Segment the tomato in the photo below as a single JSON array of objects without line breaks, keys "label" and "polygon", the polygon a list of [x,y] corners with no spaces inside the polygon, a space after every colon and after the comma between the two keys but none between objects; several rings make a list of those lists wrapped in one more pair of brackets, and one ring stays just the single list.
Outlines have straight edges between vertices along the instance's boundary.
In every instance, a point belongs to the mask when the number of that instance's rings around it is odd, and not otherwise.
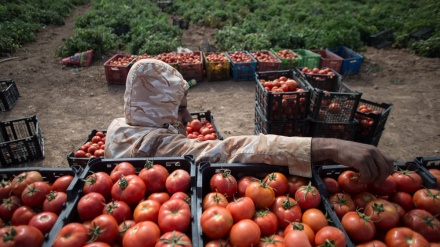
[{"label": "tomato", "polygon": [[228,169],[222,169],[220,172],[213,175],[210,180],[210,187],[211,191],[215,192],[216,191],[220,193],[225,195],[229,201],[232,201],[234,195],[237,191],[238,187],[236,179],[232,174],[231,176],[231,171]]},{"label": "tomato", "polygon": [[353,201],[356,207],[359,211],[363,212],[363,211],[368,203],[373,200],[377,199],[377,197],[370,193],[366,191],[363,191],[353,196]]},{"label": "tomato", "polygon": [[40,212],[32,217],[28,224],[35,227],[40,230],[43,234],[49,233],[58,218],[58,217],[55,213],[51,212]]},{"label": "tomato", "polygon": [[288,189],[288,183],[287,179],[285,175],[279,172],[272,172],[265,176],[264,181],[274,190],[275,194],[275,196],[285,195]]},{"label": "tomato", "polygon": [[244,176],[239,179],[237,187],[237,195],[238,197],[242,197],[245,196],[245,192],[247,187],[251,181],[255,180],[259,180],[258,179],[252,176]]},{"label": "tomato", "polygon": [[57,178],[52,184],[51,190],[59,192],[64,192],[64,194],[67,190],[67,189],[73,180],[75,178],[71,175],[64,175],[62,176]]},{"label": "tomato", "polygon": [[235,223],[243,219],[252,219],[254,215],[255,211],[255,207],[254,203],[251,198],[247,197],[241,197],[229,203],[226,207],[226,208],[231,214],[233,218],[234,223]]},{"label": "tomato", "polygon": [[371,241],[375,235],[376,231],[375,225],[370,219],[371,215],[368,216],[360,212],[349,212],[343,216],[341,220],[342,225],[350,238],[354,243],[361,243]]},{"label": "tomato", "polygon": [[282,236],[278,235],[272,235],[270,236],[266,236],[261,238],[259,242],[258,247],[284,247],[284,239]]},{"label": "tomato", "polygon": [[[8,228],[2,237],[2,243],[6,246],[12,246],[41,247],[44,240],[44,235],[38,229],[33,226],[25,225],[18,225],[20,226],[15,226]],[[11,241],[12,245],[7,244]]]},{"label": "tomato", "polygon": [[399,204],[392,202],[391,202],[394,207],[396,208],[397,212],[399,215],[399,224],[401,224],[403,222],[405,214],[406,214],[406,212]]},{"label": "tomato", "polygon": [[123,201],[130,205],[136,204],[137,203],[144,198],[146,190],[146,186],[140,177],[136,175],[132,174],[132,175],[123,176],[112,186],[111,190],[111,194],[113,199]]},{"label": "tomato", "polygon": [[302,223],[306,224],[312,228],[315,233],[319,231],[321,229],[326,226],[328,226],[328,221],[324,213],[320,210],[315,208],[311,208],[303,212],[302,219]]},{"label": "tomato", "polygon": [[108,174],[104,172],[97,172],[87,176],[87,177],[84,183],[83,189],[83,193],[86,194],[93,192],[99,193],[99,194],[103,195],[106,200],[110,198],[111,194],[111,191],[113,184],[112,180]]},{"label": "tomato", "polygon": [[311,245],[307,236],[305,232],[301,231],[297,231],[291,230],[293,231],[289,231],[284,237],[284,246],[289,247],[310,247],[313,245]]},{"label": "tomato", "polygon": [[275,199],[275,194],[272,188],[269,186],[263,181],[253,181],[248,185],[246,189],[245,194],[246,197],[250,197],[254,202],[256,209],[261,209],[270,208],[273,203],[274,203]]},{"label": "tomato", "polygon": [[217,206],[213,206],[204,211],[203,212],[200,218],[200,224],[204,235],[211,239],[218,239],[223,238],[227,236],[233,224],[233,220],[232,216],[228,210],[224,207]]},{"label": "tomato", "polygon": [[341,189],[347,193],[351,195],[354,195],[364,191],[366,191],[366,185],[359,182],[360,178],[360,174],[357,172],[351,170],[347,170],[343,172],[338,176],[338,182]]},{"label": "tomato", "polygon": [[332,204],[333,208],[339,219],[342,219],[343,215],[344,215],[348,212],[356,210],[356,206],[350,195],[349,195],[345,193],[335,193],[329,198],[329,202]]},{"label": "tomato", "polygon": [[302,186],[296,191],[295,195],[295,199],[298,204],[301,208],[302,210],[306,210],[312,208],[317,208],[319,205],[321,201],[321,196],[317,188],[311,185],[311,181],[307,186]]},{"label": "tomato", "polygon": [[105,206],[106,201],[105,200],[104,196],[96,192],[91,192],[87,194],[82,196],[78,202],[77,206],[77,210],[78,214],[82,220],[91,220],[101,214]]},{"label": "tomato", "polygon": [[304,186],[308,184],[308,180],[306,178],[299,176],[294,175],[290,175],[287,177],[288,187],[287,193],[290,195],[295,195],[295,194],[297,190],[300,186]]},{"label": "tomato", "polygon": [[11,190],[14,195],[21,196],[22,193],[26,186],[34,182],[41,181],[43,181],[43,178],[40,172],[36,171],[27,171],[29,172],[25,172],[21,173],[12,180],[11,185],[12,185]]},{"label": "tomato", "polygon": [[365,214],[371,216],[370,220],[373,221],[376,228],[378,230],[386,231],[397,226],[400,219],[397,210],[394,205],[390,202],[386,200],[382,199],[375,199],[367,204],[364,211]]},{"label": "tomato", "polygon": [[147,197],[147,199],[152,200],[154,200],[162,204],[167,201],[170,200],[171,197],[170,196],[167,192],[155,192],[151,194]]},{"label": "tomato", "polygon": [[197,119],[195,119],[189,123],[189,125],[193,131],[199,131],[203,125],[201,121]]},{"label": "tomato", "polygon": [[120,176],[125,176],[129,175],[136,174],[136,171],[134,167],[131,163],[127,162],[120,162],[113,168],[109,175],[113,183],[115,183],[122,177]]},{"label": "tomato", "polygon": [[384,182],[380,183],[371,183],[367,184],[367,190],[371,193],[375,195],[382,196],[389,195],[397,190],[397,182],[395,178],[391,175],[389,175]]},{"label": "tomato", "polygon": [[12,221],[12,225],[16,226],[21,225],[27,225],[32,218],[34,216],[37,214],[32,207],[26,205],[22,205],[24,206],[21,206],[14,211],[11,221]]},{"label": "tomato", "polygon": [[165,184],[166,189],[168,193],[173,194],[177,192],[187,192],[190,187],[191,179],[190,174],[185,170],[181,169],[177,169],[170,173],[170,174],[167,178]]},{"label": "tomato", "polygon": [[191,220],[191,214],[189,205],[184,201],[180,199],[172,199],[162,204],[159,210],[158,219],[158,223],[159,227],[162,232],[167,232],[177,230],[175,231],[186,232],[190,226]]},{"label": "tomato", "polygon": [[387,245],[381,241],[379,240],[371,240],[373,241],[369,241],[361,244],[356,245],[356,247],[387,247]]},{"label": "tomato", "polygon": [[422,187],[422,179],[419,174],[418,175],[415,171],[407,170],[398,170],[400,171],[396,171],[391,175],[395,178],[397,185],[397,191],[401,191],[406,192],[410,194],[412,194],[416,191]]},{"label": "tomato", "polygon": [[161,235],[160,229],[156,223],[149,221],[142,221],[131,227],[125,232],[123,239],[123,247],[137,247],[141,246],[148,247],[153,247],[156,245],[157,239],[159,239]]},{"label": "tomato", "polygon": [[406,213],[404,217],[404,226],[405,226],[419,233],[426,238],[429,242],[440,242],[440,222],[437,218],[427,211],[422,209],[413,209]]},{"label": "tomato", "polygon": [[134,208],[133,218],[136,223],[138,223],[142,221],[151,221],[156,223],[158,222],[158,218],[159,212],[161,205],[158,201],[149,199],[139,202],[139,204]]},{"label": "tomato", "polygon": [[191,203],[191,198],[187,193],[183,192],[177,192],[173,194],[172,194],[169,199],[181,199],[185,201],[189,204]]},{"label": "tomato", "polygon": [[118,224],[119,224],[125,220],[130,220],[132,216],[130,206],[126,203],[124,201],[112,200],[112,201],[106,204],[104,208],[102,213],[112,215],[116,220]]},{"label": "tomato", "polygon": [[387,200],[398,204],[406,211],[410,211],[410,210],[415,208],[412,195],[406,192],[401,191],[397,191],[389,195]]},{"label": "tomato", "polygon": [[333,242],[333,246],[338,247],[345,247],[346,245],[346,240],[347,242],[345,235],[341,230],[336,227],[332,226],[326,226],[317,232],[316,231],[315,240],[315,245],[318,246],[326,246],[325,243],[328,242]]},{"label": "tomato", "polygon": [[147,161],[144,167],[139,173],[138,175],[142,180],[145,184],[147,189],[146,194],[157,192],[161,192],[165,191],[165,187],[166,181],[169,175],[169,173],[167,169],[163,166],[159,164],[155,164],[151,161]]},{"label": "tomato", "polygon": [[261,236],[270,236],[276,233],[276,232],[278,228],[278,220],[276,216],[273,212],[268,209],[264,210],[259,210],[255,212],[253,219],[254,223],[255,221],[259,227],[261,232]]},{"label": "tomato", "polygon": [[421,246],[428,247],[430,246],[429,242],[420,234],[406,227],[397,227],[388,231],[385,238],[385,244],[389,247],[417,247]]},{"label": "tomato", "polygon": [[97,136],[101,137],[101,139],[105,137],[105,134],[101,131],[97,131],[95,134],[95,136]]},{"label": "tomato", "polygon": [[92,229],[90,229],[91,234],[91,238],[90,242],[96,241],[97,242],[104,242],[110,244],[114,241],[115,241],[118,235],[118,224],[116,220],[113,216],[107,214],[103,214],[94,218],[91,223]]},{"label": "tomato", "polygon": [[11,219],[14,212],[23,204],[20,198],[21,197],[19,197],[15,195],[11,195],[10,197],[3,199],[3,201],[0,205],[0,218],[6,221]]},{"label": "tomato", "polygon": [[122,245],[123,238],[125,234],[125,233],[130,227],[135,225],[136,223],[135,221],[131,220],[126,220],[122,222],[121,222],[118,227],[118,231],[119,233],[116,242]]},{"label": "tomato", "polygon": [[191,247],[192,243],[189,237],[185,234],[181,232],[177,231],[173,231],[171,232],[167,232],[165,233],[159,238],[155,247]]},{"label": "tomato", "polygon": [[331,195],[338,193],[342,192],[341,191],[338,181],[335,179],[330,177],[326,177],[322,179],[322,180],[327,189],[327,192]]},{"label": "tomato", "polygon": [[297,222],[291,222],[284,230],[284,236],[285,236],[291,231],[303,231],[307,236],[310,244],[313,246],[315,245],[315,233],[312,228],[308,225],[303,223]]},{"label": "tomato", "polygon": [[416,191],[413,195],[413,202],[416,208],[424,209],[434,215],[440,215],[440,190],[434,189],[430,189],[426,188],[424,189],[420,189]]},{"label": "tomato", "polygon": [[44,202],[46,198],[46,196],[51,190],[51,186],[45,182],[39,181],[29,184],[23,191],[21,197],[22,201],[27,205],[34,207],[41,206]]},{"label": "tomato", "polygon": [[228,205],[228,201],[226,197],[224,195],[217,192],[211,192],[207,194],[206,194],[203,200],[202,201],[202,209],[205,210],[209,208],[209,207],[216,206],[226,207]]},{"label": "tomato", "polygon": [[261,235],[260,229],[258,225],[253,221],[249,219],[242,219],[233,225],[229,233],[229,240],[232,246],[236,247],[240,247],[257,246],[259,242]]},{"label": "tomato", "polygon": [[0,200],[2,200],[9,197],[11,193],[12,188],[11,183],[11,181],[2,179],[2,181],[0,181]]},{"label": "tomato", "polygon": [[279,227],[284,228],[288,226],[291,222],[299,221],[301,219],[302,215],[302,211],[296,200],[287,196],[279,196],[277,197],[276,197],[274,202],[270,208],[270,209],[277,217]]},{"label": "tomato", "polygon": [[216,240],[211,240],[204,245],[204,247],[232,247],[229,243],[229,241],[227,240],[222,239],[218,239]]},{"label": "tomato", "polygon": [[93,243],[89,243],[83,246],[84,247],[111,247],[110,245],[104,242],[91,242]]},{"label": "tomato", "polygon": [[64,206],[64,205],[67,201],[67,194],[63,192],[59,192],[52,190],[46,195],[46,199],[43,203],[43,208],[42,206],[43,211],[52,212],[58,215],[60,214]]}]

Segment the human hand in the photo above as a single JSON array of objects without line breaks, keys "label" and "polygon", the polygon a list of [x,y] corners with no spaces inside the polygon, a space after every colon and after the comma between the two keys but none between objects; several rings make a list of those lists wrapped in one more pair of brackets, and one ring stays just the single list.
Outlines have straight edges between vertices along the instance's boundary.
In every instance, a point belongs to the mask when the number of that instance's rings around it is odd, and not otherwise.
[{"label": "human hand", "polygon": [[381,183],[390,175],[394,172],[393,160],[374,146],[355,142],[338,139],[328,138],[312,138],[312,149],[311,153],[312,157],[312,162],[317,162],[329,159],[337,163],[351,167],[357,170],[360,174],[360,183],[372,183],[370,182]]}]

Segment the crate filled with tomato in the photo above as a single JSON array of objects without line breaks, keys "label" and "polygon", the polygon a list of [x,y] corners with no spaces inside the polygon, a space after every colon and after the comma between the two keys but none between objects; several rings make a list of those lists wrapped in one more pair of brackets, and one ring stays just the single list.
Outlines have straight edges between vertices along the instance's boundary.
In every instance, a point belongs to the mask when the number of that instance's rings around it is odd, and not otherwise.
[{"label": "crate filled with tomato", "polygon": [[104,63],[105,73],[107,83],[114,84],[124,84],[125,86],[127,76],[130,69],[133,64],[136,60],[137,56],[135,55],[116,54]]},{"label": "crate filled with tomato", "polygon": [[69,200],[59,218],[49,235],[44,246],[65,246],[72,241],[81,246],[87,244],[102,242],[112,246],[144,246],[153,247],[162,244],[179,239],[183,242],[190,243],[197,239],[196,211],[195,172],[194,158],[190,156],[172,157],[113,159],[92,159],[80,176],[77,183],[72,185],[73,190],[77,192],[77,196],[73,200]]},{"label": "crate filled with tomato", "polygon": [[229,80],[230,78],[230,62],[225,52],[204,52],[203,55],[205,67],[206,71],[207,81],[222,81]]},{"label": "crate filled with tomato", "polygon": [[186,130],[186,134],[189,139],[198,139],[199,141],[212,140],[223,140],[224,138],[220,132],[218,127],[215,122],[212,112],[208,110],[209,111],[203,112],[194,112],[190,113],[193,119],[191,122],[187,123]]},{"label": "crate filled with tomato", "polygon": [[382,182],[363,183],[359,174],[356,170],[342,165],[316,166],[313,172],[318,181],[318,189],[323,196],[328,198],[334,210],[341,222],[351,241],[358,246],[377,244],[374,246],[401,246],[402,240],[409,241],[420,241],[421,246],[429,246],[429,242],[440,242],[440,223],[437,217],[440,213],[440,201],[433,198],[440,196],[440,192],[431,181],[425,179],[427,175],[413,162],[395,163],[395,171]]},{"label": "crate filled with tomato", "polygon": [[170,65],[177,70],[179,70],[178,61],[178,57],[176,53],[174,52],[163,52],[165,53],[158,54],[154,56],[153,57],[153,58],[164,62]]},{"label": "crate filled with tomato", "polygon": [[199,82],[203,81],[203,59],[202,61],[203,54],[200,50],[196,52],[184,52],[178,53],[176,54],[178,63],[179,71],[184,79],[189,80],[194,79]]},{"label": "crate filled with tomato", "polygon": [[321,59],[320,55],[309,50],[305,49],[293,49],[293,53],[294,52],[300,55],[301,55],[301,59],[298,64],[297,68],[302,68],[306,67],[311,68],[319,67],[320,65],[320,59]]},{"label": "crate filled with tomato", "polygon": [[75,193],[68,189],[70,185],[76,182],[79,179],[74,170],[67,168],[57,168],[30,167],[26,168],[3,168],[1,171],[0,194],[0,199],[2,202],[0,205],[0,228],[2,239],[2,246],[42,246],[44,241],[48,238],[50,232],[53,228],[56,221],[60,219],[61,213],[66,207],[66,203]]},{"label": "crate filled with tomato", "polygon": [[257,62],[248,51],[234,51],[232,52],[227,52],[226,54],[228,58],[230,61],[231,66],[230,67],[233,80],[238,81],[251,81],[255,79],[255,74],[257,67]]},{"label": "crate filled with tomato", "polygon": [[342,76],[338,73],[332,69],[327,67],[319,69],[320,68],[314,67],[304,67],[300,69],[298,69],[304,78],[308,81],[310,85],[314,87],[322,90],[331,91],[336,87],[342,82]]},{"label": "crate filled with tomato", "polygon": [[426,157],[417,157],[415,160],[416,163],[419,164],[421,170],[425,170],[427,175],[430,177],[426,179],[430,180],[435,181],[436,184],[438,189],[440,189],[440,156],[430,156]]},{"label": "crate filled with tomato", "polygon": [[305,81],[298,77],[298,74],[293,70],[278,70],[280,71],[257,72],[255,76],[256,84],[256,106],[260,111],[265,119],[269,121],[301,120],[307,118],[310,101],[310,91],[307,87]]},{"label": "crate filled with tomato", "polygon": [[254,132],[256,135],[261,134],[273,134],[287,136],[308,136],[309,130],[309,121],[307,118],[294,120],[283,120],[275,121],[267,120],[265,116],[259,107],[255,107],[255,115],[254,119],[255,127]]},{"label": "crate filled with tomato", "polygon": [[260,50],[256,51],[251,51],[250,53],[254,58],[257,62],[257,72],[271,71],[275,71],[280,70],[282,64],[281,60],[276,57],[271,51],[267,50]]},{"label": "crate filled with tomato", "polygon": [[342,64],[344,59],[331,51],[327,50],[321,50],[313,49],[310,51],[320,55],[320,61],[319,66],[316,66],[321,68],[326,67],[330,68],[334,70],[338,73],[340,73]]},{"label": "crate filled with tomato", "polygon": [[139,55],[138,55],[136,59],[136,62],[142,59],[150,59],[155,57],[152,55],[146,54],[148,53],[144,53]]},{"label": "crate filled with tomato", "polygon": [[199,240],[194,246],[213,246],[220,243],[224,246],[265,246],[281,241],[286,246],[321,246],[326,242],[334,241],[337,246],[351,246],[348,238],[326,198],[321,197],[313,179],[298,176],[290,175],[286,166],[273,166],[262,164],[213,164],[205,162],[200,164],[197,170],[197,212]]},{"label": "crate filled with tomato", "polygon": [[282,63],[280,67],[280,70],[286,70],[293,69],[299,66],[299,64],[302,58],[299,54],[290,49],[276,48],[271,48],[270,50],[274,55],[275,53],[276,57],[280,59]]},{"label": "crate filled with tomato", "polygon": [[97,157],[99,158],[104,156],[105,145],[106,137],[106,131],[104,130],[98,131],[100,130],[92,130],[88,136],[86,140],[76,151],[70,152],[67,156],[67,160],[70,167],[76,166],[85,167],[90,159]]}]

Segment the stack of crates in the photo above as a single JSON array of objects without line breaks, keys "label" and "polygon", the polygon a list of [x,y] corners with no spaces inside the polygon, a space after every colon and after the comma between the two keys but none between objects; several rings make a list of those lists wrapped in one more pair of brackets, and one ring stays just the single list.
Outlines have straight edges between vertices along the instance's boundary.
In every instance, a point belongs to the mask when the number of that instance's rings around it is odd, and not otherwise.
[{"label": "stack of crates", "polygon": [[[257,72],[255,77],[256,83],[255,116],[255,134],[274,134],[286,136],[306,136],[308,132],[308,115],[310,100],[310,92],[302,79],[298,76],[298,72],[294,70],[280,70],[278,71]],[[282,92],[274,92],[265,84],[280,80],[293,80],[297,83],[299,90]]]}]

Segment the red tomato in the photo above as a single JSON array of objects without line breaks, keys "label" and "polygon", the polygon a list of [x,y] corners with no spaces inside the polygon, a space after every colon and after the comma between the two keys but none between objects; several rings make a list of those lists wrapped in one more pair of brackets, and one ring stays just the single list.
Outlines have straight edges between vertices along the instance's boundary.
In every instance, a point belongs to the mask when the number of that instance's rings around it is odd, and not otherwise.
[{"label": "red tomato", "polygon": [[167,178],[165,184],[166,190],[167,190],[169,194],[173,194],[177,192],[187,192],[190,187],[191,179],[190,174],[185,170],[181,169],[177,169],[170,173],[170,174]]},{"label": "red tomato", "polygon": [[1,180],[0,183],[0,200],[2,200],[9,197],[10,196],[12,187],[11,186],[11,181],[7,180]]},{"label": "red tomato", "polygon": [[52,184],[51,190],[59,192],[64,192],[64,194],[67,190],[67,189],[73,180],[75,178],[71,175],[64,175],[62,176],[57,178]]},{"label": "red tomato", "polygon": [[225,195],[229,201],[232,201],[234,195],[237,191],[238,187],[236,179],[232,174],[231,176],[231,171],[228,169],[222,169],[220,172],[213,175],[210,180],[210,187],[211,191],[215,192],[216,191],[220,193]]},{"label": "red tomato", "polygon": [[84,145],[81,149],[74,152],[74,157],[79,158],[84,158],[88,157],[86,155],[86,151],[87,153],[88,147],[87,150],[85,146]]},{"label": "red tomato", "polygon": [[137,247],[141,246],[150,247],[154,247],[156,244],[158,239],[160,238],[161,234],[160,230],[157,224],[151,221],[142,221],[133,226],[126,231],[123,240],[123,247]]},{"label": "red tomato", "polygon": [[406,213],[404,217],[404,226],[405,226],[419,233],[426,238],[429,242],[440,242],[440,222],[437,218],[427,211],[422,209],[413,209]]},{"label": "red tomato", "polygon": [[132,175],[123,176],[112,186],[111,190],[111,194],[113,199],[123,201],[130,205],[136,204],[137,203],[144,198],[146,190],[146,186],[140,177],[134,174],[130,174]]},{"label": "red tomato", "polygon": [[429,212],[434,215],[440,215],[440,190],[434,189],[430,189],[426,188],[424,189],[420,189],[416,191],[413,195],[413,202],[416,208],[423,209]]},{"label": "red tomato", "polygon": [[406,211],[410,211],[410,210],[415,208],[412,195],[406,192],[401,191],[397,191],[389,195],[387,200],[398,204]]},{"label": "red tomato", "polygon": [[302,223],[306,224],[312,228],[315,233],[316,233],[321,229],[328,225],[328,221],[326,217],[322,211],[318,209],[314,208],[312,208],[303,212],[302,219]]},{"label": "red tomato", "polygon": [[192,246],[192,243],[189,237],[185,234],[178,231],[174,231],[170,232],[167,232],[162,235],[158,240],[155,246],[156,247],[188,247]]},{"label": "red tomato", "polygon": [[27,205],[33,207],[42,206],[46,198],[46,196],[51,190],[51,186],[45,182],[39,181],[29,184],[23,191],[21,197],[22,201]]},{"label": "red tomato", "polygon": [[306,210],[312,208],[318,208],[321,201],[321,196],[317,188],[311,185],[311,181],[307,186],[302,186],[296,191],[295,195],[295,199],[298,204],[301,208],[302,210]]},{"label": "red tomato", "polygon": [[156,223],[158,222],[158,218],[159,212],[161,205],[158,201],[154,200],[146,200],[139,202],[139,203],[135,208],[133,215],[133,220],[137,223],[144,221],[151,221]]},{"label": "red tomato", "polygon": [[170,200],[171,197],[170,196],[167,192],[155,192],[151,194],[150,194],[147,199],[151,200],[155,200],[161,204],[162,204],[167,201]]},{"label": "red tomato", "polygon": [[106,201],[104,197],[100,194],[96,192],[92,192],[82,196],[78,202],[77,206],[77,210],[78,214],[82,220],[91,220],[101,214],[105,206]]},{"label": "red tomato", "polygon": [[12,225],[16,226],[21,225],[27,225],[32,218],[33,217],[37,214],[32,207],[26,205],[22,205],[24,206],[21,206],[14,211],[11,221],[12,221]]},{"label": "red tomato", "polygon": [[231,214],[233,218],[234,223],[236,223],[241,220],[244,219],[252,219],[254,215],[255,211],[255,207],[254,203],[251,198],[247,197],[241,197],[229,203],[226,207],[226,208]]},{"label": "red tomato", "polygon": [[93,243],[89,243],[83,246],[84,247],[111,247],[110,245],[104,242],[91,242]]},{"label": "red tomato", "polygon": [[190,204],[191,198],[187,193],[183,192],[177,192],[173,194],[170,197],[170,199],[181,199],[185,201],[189,204]]},{"label": "red tomato", "polygon": [[145,184],[147,189],[146,193],[162,192],[166,189],[165,188],[166,181],[169,175],[168,171],[164,166],[159,164],[155,164],[151,161],[147,161],[143,169],[139,172],[139,176]]},{"label": "red tomato", "polygon": [[256,211],[255,215],[254,213],[253,221],[255,221],[259,227],[261,232],[261,236],[270,236],[275,234],[278,228],[278,219],[276,215],[271,211],[267,209],[266,210],[262,210]]},{"label": "red tomato", "polygon": [[365,192],[361,192],[353,196],[353,202],[355,203],[356,209],[357,207],[359,211],[363,212],[363,211],[368,203],[376,199],[376,196],[368,192],[364,191]]},{"label": "red tomato", "polygon": [[373,241],[369,241],[361,244],[356,245],[356,247],[387,247],[387,245],[381,241],[377,240],[371,240]]},{"label": "red tomato", "polygon": [[385,244],[389,247],[411,247],[426,246],[426,247],[430,246],[429,242],[420,234],[406,227],[397,227],[388,231],[385,237]]},{"label": "red tomato", "polygon": [[226,197],[224,195],[217,192],[211,192],[207,194],[202,201],[202,209],[205,210],[209,208],[209,207],[216,206],[226,207],[228,205],[228,201]]},{"label": "red tomato", "polygon": [[109,199],[111,195],[111,191],[113,184],[112,180],[108,174],[104,172],[97,172],[87,176],[87,177],[84,183],[83,189],[83,193],[86,194],[93,192],[99,193],[99,194],[103,195],[105,199]]},{"label": "red tomato", "polygon": [[125,234],[125,233],[130,227],[135,225],[136,223],[135,221],[131,220],[126,220],[119,224],[118,229],[119,234],[117,238],[116,242],[122,246],[123,238]]},{"label": "red tomato", "polygon": [[262,236],[258,245],[258,247],[283,247],[285,246],[283,237],[279,235],[275,235],[273,234],[270,236]]},{"label": "red tomato", "polygon": [[185,201],[178,199],[172,199],[162,204],[159,210],[158,219],[158,224],[161,231],[164,232],[176,231],[185,232],[187,231],[191,223],[191,214],[189,205]]},{"label": "red tomato", "polygon": [[83,224],[75,222],[66,225],[61,228],[55,239],[53,243],[53,247],[72,247],[81,246],[85,245],[88,241],[89,239],[88,232],[88,228],[86,228]]},{"label": "red tomato", "polygon": [[347,170],[343,172],[338,176],[338,182],[341,189],[351,195],[353,195],[357,194],[366,190],[366,185],[364,184],[359,183],[360,178],[360,174],[354,171],[350,170]]},{"label": "red tomato", "polygon": [[401,170],[393,173],[392,175],[395,179],[397,184],[397,191],[401,191],[406,192],[410,194],[412,194],[416,191],[422,187],[422,179],[419,174],[418,175],[415,171],[407,170]]},{"label": "red tomato", "polygon": [[102,212],[104,214],[108,214],[113,216],[117,222],[119,224],[125,220],[130,220],[132,216],[130,206],[126,203],[124,201],[112,200],[112,202],[107,203],[104,208]]},{"label": "red tomato", "polygon": [[229,243],[229,241],[227,240],[222,239],[219,239],[215,240],[210,240],[210,241],[206,243],[204,247],[232,247]]},{"label": "red tomato", "polygon": [[10,220],[12,217],[14,212],[23,204],[20,198],[21,197],[19,197],[15,195],[11,195],[10,197],[3,199],[3,201],[0,205],[0,218],[4,220],[5,221]]},{"label": "red tomato", "polygon": [[405,214],[406,214],[406,212],[399,204],[392,202],[391,202],[392,204],[396,209],[399,215],[399,224],[404,224],[401,222],[403,222]]},{"label": "red tomato", "polygon": [[336,179],[330,177],[326,177],[322,179],[325,186],[326,186],[327,190],[327,192],[331,195],[335,194],[340,192],[341,190],[339,186],[339,184]]},{"label": "red tomato", "polygon": [[288,183],[287,179],[285,175],[279,172],[271,172],[273,173],[269,173],[264,179],[269,186],[274,190],[275,194],[275,196],[285,195],[288,189]]},{"label": "red tomato", "polygon": [[229,240],[232,246],[239,247],[257,246],[259,242],[261,235],[260,229],[258,225],[253,221],[249,219],[243,219],[233,225],[229,233]]},{"label": "red tomato", "polygon": [[301,231],[292,230],[287,233],[288,234],[284,236],[284,245],[287,247],[310,247],[312,246],[309,241],[308,237],[305,232]]},{"label": "red tomato", "polygon": [[40,230],[43,234],[45,234],[49,233],[58,218],[58,217],[55,213],[51,212],[40,212],[32,217],[28,224],[35,227]]},{"label": "red tomato", "polygon": [[245,191],[250,182],[254,180],[256,180],[258,179],[252,176],[244,176],[239,179],[237,187],[237,195],[238,197],[242,197],[245,196]]},{"label": "red tomato", "polygon": [[275,194],[272,188],[269,186],[263,181],[253,181],[248,185],[246,189],[245,194],[246,197],[250,197],[254,202],[256,209],[261,209],[270,208],[274,202],[275,200]]},{"label": "red tomato", "polygon": [[391,175],[389,176],[388,176],[384,182],[380,183],[371,183],[367,184],[367,190],[371,193],[375,195],[382,196],[390,195],[392,193],[396,191],[397,187],[397,183],[395,178]]},{"label": "red tomato", "polygon": [[279,227],[284,229],[284,228],[288,226],[290,222],[293,222],[301,220],[302,215],[302,211],[296,200],[287,196],[279,196],[277,197],[276,197],[274,202],[270,208],[271,211],[277,216]]},{"label": "red tomato", "polygon": [[122,177],[120,176],[125,176],[133,174],[137,174],[136,173],[134,166],[131,163],[127,162],[120,162],[113,168],[109,175],[113,183],[115,183]]},{"label": "red tomato", "polygon": [[327,226],[325,227],[324,227],[316,233],[315,238],[315,245],[318,246],[325,246],[325,243],[330,241],[333,242],[335,247],[345,247],[346,245],[346,238],[344,233],[339,229],[333,226]]},{"label": "red tomato", "polygon": [[203,212],[200,219],[200,224],[204,235],[211,239],[218,239],[226,237],[231,229],[233,224],[233,220],[232,216],[228,210],[224,207],[217,206],[213,206],[204,211]]},{"label": "red tomato", "polygon": [[114,241],[115,241],[118,235],[118,224],[114,217],[110,215],[106,214],[102,214],[93,219],[91,223],[92,229],[90,229],[91,233],[92,233],[91,237],[91,241],[102,242],[104,242],[110,244]]},{"label": "red tomato", "polygon": [[333,208],[339,219],[342,219],[343,215],[344,215],[348,212],[356,210],[356,206],[350,196],[350,195],[343,193],[337,193],[333,195],[329,198],[329,202],[333,205]]},{"label": "red tomato", "polygon": [[293,175],[291,175],[287,177],[288,183],[288,188],[287,193],[290,195],[295,195],[295,194],[297,190],[300,186],[304,186],[308,184],[308,180],[306,178],[299,176]]},{"label": "red tomato", "polygon": [[371,215],[366,215],[362,213],[358,212],[349,212],[345,214],[341,220],[342,225],[350,238],[354,243],[361,243],[371,241],[375,235],[376,231],[375,225],[370,219]]},{"label": "red tomato", "polygon": [[375,199],[367,204],[364,211],[365,214],[371,216],[370,220],[373,222],[377,230],[386,231],[397,226],[400,219],[397,210],[394,205],[390,202],[386,200],[382,199]]},{"label": "red tomato", "polygon": [[[14,246],[37,247],[41,247],[43,243],[44,239],[44,235],[42,234],[40,230],[39,230],[33,226],[25,225],[21,225],[17,226],[14,226],[6,228],[6,230],[2,236],[3,237],[7,235],[11,237],[8,242],[11,241],[13,245],[6,244],[3,246]],[[1,242],[4,243],[4,240]]]},{"label": "red tomato", "polygon": [[28,185],[34,182],[41,181],[43,181],[43,178],[40,172],[36,171],[27,171],[29,172],[25,172],[21,173],[12,180],[11,185],[12,185],[11,190],[14,195],[21,196],[23,191],[27,186]]},{"label": "red tomato", "polygon": [[308,225],[303,223],[297,222],[291,222],[284,230],[284,236],[285,236],[291,231],[303,231],[307,236],[310,244],[313,246],[315,245],[315,233],[312,228]]},{"label": "red tomato", "polygon": [[201,121],[197,119],[194,120],[189,123],[190,128],[191,126],[192,131],[199,131],[203,125]]},{"label": "red tomato", "polygon": [[101,131],[97,131],[95,134],[95,136],[98,136],[102,138],[100,139],[105,138],[105,134]]},{"label": "red tomato", "polygon": [[63,192],[59,192],[52,190],[46,195],[46,199],[43,203],[43,208],[42,206],[43,211],[50,212],[52,212],[58,215],[60,214],[64,206],[64,205],[67,201],[67,194]]}]

